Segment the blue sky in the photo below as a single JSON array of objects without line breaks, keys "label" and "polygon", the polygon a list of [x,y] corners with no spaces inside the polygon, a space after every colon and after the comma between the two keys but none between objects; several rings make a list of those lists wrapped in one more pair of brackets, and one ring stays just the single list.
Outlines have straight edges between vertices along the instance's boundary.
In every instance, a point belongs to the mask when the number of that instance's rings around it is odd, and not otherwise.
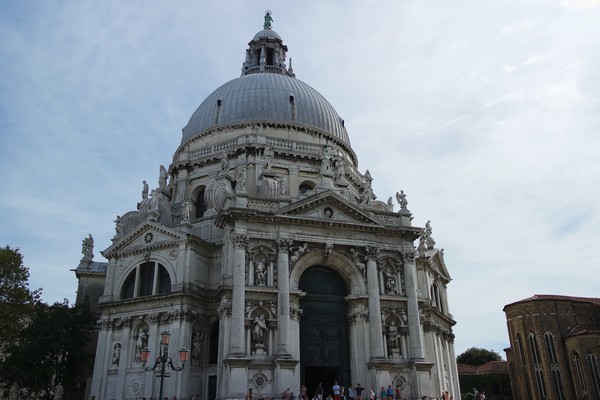
[{"label": "blue sky", "polygon": [[43,288],[44,301],[75,300],[76,280],[72,271],[81,259],[81,240],[90,233],[95,237],[96,262],[114,234],[114,217],[134,209],[141,196],[142,180],[156,184],[160,164],[168,166],[181,139],[181,129],[204,98],[223,83],[239,76],[248,41],[260,30],[265,9],[273,11],[273,28],[285,39],[296,75],[324,95],[344,119],[362,172],[370,170],[376,196],[384,201],[402,188],[406,193],[416,226],[430,220],[438,247],[445,249],[446,264],[453,279],[448,288],[450,310],[457,322],[455,329],[457,354],[472,346],[502,351],[508,344],[503,305],[540,293],[593,297],[600,293],[598,242],[600,235],[600,46],[600,0],[414,1],[328,1],[310,2],[108,1],[2,2],[0,17],[0,167],[4,174],[0,199],[0,245],[19,247],[31,272],[30,286]]}]

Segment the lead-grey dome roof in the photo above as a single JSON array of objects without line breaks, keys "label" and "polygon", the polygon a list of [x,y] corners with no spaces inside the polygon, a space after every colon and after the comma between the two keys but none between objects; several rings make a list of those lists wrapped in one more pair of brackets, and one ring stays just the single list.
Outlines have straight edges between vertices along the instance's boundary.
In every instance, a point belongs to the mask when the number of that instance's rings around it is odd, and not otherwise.
[{"label": "lead-grey dome roof", "polygon": [[183,129],[182,143],[209,129],[219,126],[247,122],[270,122],[300,125],[317,129],[327,132],[336,137],[350,147],[350,142],[342,119],[326,99],[314,89],[307,84],[291,76],[280,73],[261,72],[242,76],[226,83],[217,89],[205,99],[192,115],[188,123]]}]

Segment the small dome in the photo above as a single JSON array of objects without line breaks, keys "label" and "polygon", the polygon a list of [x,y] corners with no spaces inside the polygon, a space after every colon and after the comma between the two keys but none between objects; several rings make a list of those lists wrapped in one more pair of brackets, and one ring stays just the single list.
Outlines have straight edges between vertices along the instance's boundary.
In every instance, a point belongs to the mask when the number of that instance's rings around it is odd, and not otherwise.
[{"label": "small dome", "polygon": [[350,148],[350,141],[342,119],[326,99],[314,89],[307,84],[289,75],[277,73],[257,73],[239,77],[224,84],[207,97],[192,115],[188,123],[183,129],[182,143],[209,129],[219,126],[237,123],[256,122],[269,122],[299,125],[324,131],[336,137]]},{"label": "small dome", "polygon": [[274,31],[270,29],[262,29],[264,30],[260,31],[254,36],[253,41],[255,41],[259,40],[263,38],[272,39],[282,40],[279,34]]}]

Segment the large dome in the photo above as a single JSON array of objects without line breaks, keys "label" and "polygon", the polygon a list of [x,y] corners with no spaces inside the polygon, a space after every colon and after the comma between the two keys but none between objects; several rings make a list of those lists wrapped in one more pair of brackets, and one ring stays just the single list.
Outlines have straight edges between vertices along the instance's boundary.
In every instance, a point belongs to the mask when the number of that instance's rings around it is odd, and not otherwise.
[{"label": "large dome", "polygon": [[207,97],[192,115],[188,123],[183,129],[182,143],[209,129],[219,126],[247,122],[270,122],[300,125],[325,131],[337,138],[350,147],[348,135],[344,126],[344,122],[327,100],[314,89],[305,83],[289,75],[278,73],[268,73],[264,72],[245,75],[224,84]]}]

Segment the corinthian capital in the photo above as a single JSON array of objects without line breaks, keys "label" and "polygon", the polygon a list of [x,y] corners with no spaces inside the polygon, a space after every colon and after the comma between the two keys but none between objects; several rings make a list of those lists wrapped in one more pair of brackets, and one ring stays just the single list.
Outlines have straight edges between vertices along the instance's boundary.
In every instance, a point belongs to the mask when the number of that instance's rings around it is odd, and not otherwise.
[{"label": "corinthian capital", "polygon": [[246,249],[247,246],[249,241],[249,237],[246,235],[236,234],[232,234],[232,238],[233,242],[235,248],[239,248]]},{"label": "corinthian capital", "polygon": [[366,254],[367,258],[371,261],[376,261],[377,259],[377,253],[379,252],[379,248],[375,246],[371,245],[367,245],[366,248]]}]

